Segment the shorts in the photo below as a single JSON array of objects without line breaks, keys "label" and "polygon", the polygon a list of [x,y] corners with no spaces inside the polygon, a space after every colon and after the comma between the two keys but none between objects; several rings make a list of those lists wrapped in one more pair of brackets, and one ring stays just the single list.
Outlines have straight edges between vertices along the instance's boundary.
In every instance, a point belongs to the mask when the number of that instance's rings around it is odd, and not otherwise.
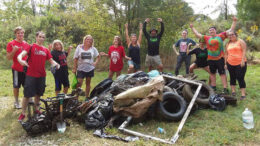
[{"label": "shorts", "polygon": [[128,61],[128,66],[133,65],[135,70],[140,70],[140,64],[137,64],[131,60]]},{"label": "shorts", "polygon": [[154,56],[150,56],[147,54],[146,56],[145,65],[149,67],[149,66],[156,67],[162,64],[161,60],[159,55]]},{"label": "shorts", "polygon": [[32,97],[36,95],[40,96],[44,96],[43,95],[45,91],[46,84],[45,83],[46,78],[44,77],[32,77],[27,75],[25,79],[24,93],[24,97],[28,98]]},{"label": "shorts", "polygon": [[25,82],[25,78],[26,74],[24,72],[20,72],[12,69],[13,83],[13,88],[20,88],[22,84],[23,87]]},{"label": "shorts", "polygon": [[207,61],[206,63],[199,63],[195,61],[194,63],[196,64],[198,68],[203,68],[208,66],[208,65]]},{"label": "shorts", "polygon": [[54,76],[55,82],[55,91],[60,91],[62,87],[62,84],[64,88],[67,87],[71,86],[70,85],[68,75],[57,75],[59,76]]},{"label": "shorts", "polygon": [[81,78],[82,79],[90,77],[90,78],[93,77],[94,77],[94,69],[88,72],[80,71],[78,69],[77,74],[77,78]]},{"label": "shorts", "polygon": [[221,75],[225,74],[224,63],[224,58],[222,58],[218,60],[208,60],[208,62],[209,68],[211,73],[214,74],[215,74],[217,70],[220,75]]}]

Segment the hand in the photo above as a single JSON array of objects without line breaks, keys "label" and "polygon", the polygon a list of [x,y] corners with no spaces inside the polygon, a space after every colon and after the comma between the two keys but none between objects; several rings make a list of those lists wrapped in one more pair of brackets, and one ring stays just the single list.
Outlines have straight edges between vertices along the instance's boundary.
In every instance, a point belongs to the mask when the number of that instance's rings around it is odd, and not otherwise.
[{"label": "hand", "polygon": [[72,70],[72,73],[76,74],[74,73],[76,73],[76,69],[74,67]]},{"label": "hand", "polygon": [[19,47],[15,45],[14,47],[12,44],[12,48],[15,53],[19,48]]},{"label": "hand", "polygon": [[57,63],[55,66],[55,67],[57,71],[60,67],[61,66]]},{"label": "hand", "polygon": [[238,20],[236,16],[232,16],[232,19],[233,21],[237,21]]},{"label": "hand", "polygon": [[245,62],[243,60],[241,63],[241,67],[244,67],[245,66]]},{"label": "hand", "polygon": [[139,29],[142,29],[143,28],[143,24],[141,22],[139,25]]},{"label": "hand", "polygon": [[29,67],[28,63],[24,60],[19,60],[18,58],[18,62],[23,66],[25,66]]},{"label": "hand", "polygon": [[105,56],[107,54],[103,52],[98,53],[102,56]]},{"label": "hand", "polygon": [[188,46],[191,46],[192,44],[193,43],[189,43]]},{"label": "hand", "polygon": [[151,21],[149,20],[151,19],[147,18],[146,17],[145,22],[149,23]]},{"label": "hand", "polygon": [[96,67],[97,63],[95,61],[92,65],[95,67]]},{"label": "hand", "polygon": [[158,23],[159,22],[162,22],[162,18],[157,18]]},{"label": "hand", "polygon": [[130,57],[128,57],[128,60],[132,60],[132,58]]},{"label": "hand", "polygon": [[191,22],[190,27],[191,28],[193,28],[193,24]]},{"label": "hand", "polygon": [[181,55],[179,53],[179,52],[176,52],[177,56]]},{"label": "hand", "polygon": [[227,65],[225,63],[224,68],[225,69],[227,69]]},{"label": "hand", "polygon": [[68,50],[70,50],[74,47],[72,46],[70,46],[69,45]]},{"label": "hand", "polygon": [[125,26],[125,28],[128,28],[128,23],[126,23]]}]

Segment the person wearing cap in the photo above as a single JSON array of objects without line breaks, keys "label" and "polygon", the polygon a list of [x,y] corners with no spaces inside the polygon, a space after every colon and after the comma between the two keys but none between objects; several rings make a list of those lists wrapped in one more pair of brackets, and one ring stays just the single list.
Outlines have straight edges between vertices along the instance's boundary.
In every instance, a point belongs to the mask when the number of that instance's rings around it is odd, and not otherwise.
[{"label": "person wearing cap", "polygon": [[[22,51],[27,49],[31,47],[30,46],[27,42],[24,41],[24,33],[25,33],[24,29],[20,26],[19,26],[14,29],[14,33],[16,38],[7,44],[7,49],[6,47],[7,53],[7,55],[6,56],[8,60],[12,60],[13,62],[12,67],[13,85],[13,92],[15,100],[14,104],[14,108],[16,109],[20,109],[21,107],[18,97],[19,97],[19,88],[22,86],[20,85],[24,86],[25,78],[25,74],[23,71],[23,66],[18,62],[17,57]],[[27,56],[26,56],[21,59],[26,60],[27,58]]]},{"label": "person wearing cap", "polygon": [[164,23],[163,23],[161,18],[157,18],[157,21],[160,22],[161,26],[161,30],[159,34],[156,34],[159,32],[154,28],[153,27],[150,31],[150,34],[147,33],[146,28],[147,23],[151,22],[149,18],[146,18],[144,23],[143,26],[143,32],[147,40],[148,48],[148,53],[147,53],[145,62],[146,66],[148,66],[149,71],[151,71],[153,67],[155,67],[156,66],[159,71],[162,72],[163,70],[163,65],[161,61],[161,59],[159,53],[159,47],[160,41],[164,31]]},{"label": "person wearing cap", "polygon": [[60,63],[60,68],[57,70],[54,69],[52,73],[53,73],[54,78],[55,82],[55,89],[56,97],[60,92],[63,84],[63,93],[67,94],[69,86],[70,86],[69,79],[68,74],[69,76],[68,69],[67,61],[67,57],[70,53],[72,48],[72,46],[69,46],[68,51],[64,51],[64,47],[62,42],[59,40],[54,40],[51,47],[54,49],[51,51],[51,55],[52,55],[54,61],[56,61],[59,65]]},{"label": "person wearing cap", "polygon": [[233,22],[230,29],[224,32],[222,32],[218,34],[216,32],[216,27],[213,27],[215,26],[209,28],[209,36],[200,34],[193,26],[194,25],[190,24],[190,27],[197,38],[199,38],[205,41],[208,51],[208,62],[211,74],[210,76],[211,80],[211,86],[215,91],[216,89],[216,72],[218,71],[219,74],[222,82],[223,88],[223,93],[227,94],[228,93],[227,84],[227,77],[226,77],[224,65],[225,65],[224,60],[224,49],[223,42],[227,37],[227,32],[231,30],[233,32],[236,26],[237,18],[234,16],[233,18],[232,16]]},{"label": "person wearing cap", "polygon": [[[191,56],[187,54],[187,52],[190,48],[189,47],[196,45],[196,42],[191,39],[187,37],[188,33],[188,31],[187,30],[183,30],[182,33],[182,39],[178,40],[177,43],[173,44],[173,49],[177,55],[177,63],[175,71],[175,74],[176,76],[179,75],[179,69],[180,69],[183,62],[185,62],[186,70],[186,74],[189,74],[189,68],[191,60]],[[179,48],[179,52],[178,53],[176,48]],[[192,45],[189,45],[190,44]]]}]

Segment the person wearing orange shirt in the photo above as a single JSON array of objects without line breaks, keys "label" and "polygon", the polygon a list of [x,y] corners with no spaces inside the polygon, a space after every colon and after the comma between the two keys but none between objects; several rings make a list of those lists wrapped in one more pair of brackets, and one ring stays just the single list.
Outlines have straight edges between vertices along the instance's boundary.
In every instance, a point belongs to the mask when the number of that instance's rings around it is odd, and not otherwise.
[{"label": "person wearing orange shirt", "polygon": [[243,40],[238,38],[237,34],[233,31],[229,31],[228,34],[229,41],[226,45],[225,50],[225,66],[228,70],[230,75],[230,84],[232,92],[232,95],[235,96],[236,94],[235,90],[236,80],[238,80],[239,85],[241,92],[241,98],[239,99],[243,100],[246,96],[246,94],[245,87],[246,89],[245,76],[247,68],[246,51],[246,44]]}]

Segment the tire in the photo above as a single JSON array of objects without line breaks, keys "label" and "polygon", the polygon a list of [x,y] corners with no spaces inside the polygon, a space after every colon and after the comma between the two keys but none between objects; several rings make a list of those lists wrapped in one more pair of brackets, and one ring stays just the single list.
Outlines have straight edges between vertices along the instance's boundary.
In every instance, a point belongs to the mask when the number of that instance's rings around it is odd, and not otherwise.
[{"label": "tire", "polygon": [[163,95],[163,101],[160,101],[158,107],[158,114],[159,118],[162,118],[166,120],[173,121],[180,121],[183,116],[186,110],[186,101],[180,96],[179,95],[172,92],[165,92]]},{"label": "tire", "polygon": [[91,92],[90,94],[90,98],[94,98],[93,97],[98,95],[102,93],[104,91],[110,87],[113,82],[113,80],[108,78],[109,79],[106,79],[102,81],[97,85],[95,87]]},{"label": "tire", "polygon": [[176,89],[173,88],[173,89],[168,86],[164,86],[163,91],[163,93],[168,92],[172,92],[178,94],[176,90]]},{"label": "tire", "polygon": [[[214,90],[208,85],[204,82],[200,81],[196,81],[202,84],[202,86],[201,91],[200,91],[196,100],[196,104],[197,103],[200,105],[208,105],[209,103],[209,98],[210,96],[215,94]],[[186,86],[185,84],[182,91],[183,95],[183,96],[187,101],[191,101],[192,98],[196,90],[196,87],[198,87],[194,85],[190,85],[186,84]]]}]

